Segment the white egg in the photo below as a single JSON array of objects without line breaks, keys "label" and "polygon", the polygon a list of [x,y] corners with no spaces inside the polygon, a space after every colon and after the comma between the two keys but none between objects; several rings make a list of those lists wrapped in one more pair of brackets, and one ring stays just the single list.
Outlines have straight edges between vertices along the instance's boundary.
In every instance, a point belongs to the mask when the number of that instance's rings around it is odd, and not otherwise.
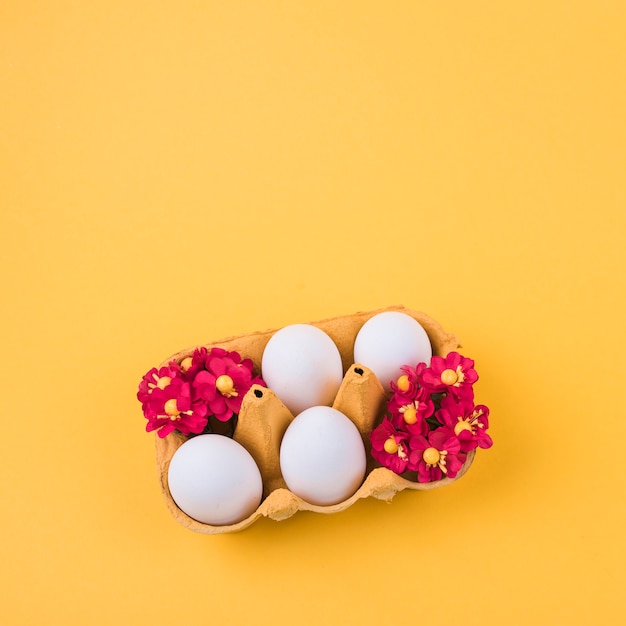
[{"label": "white egg", "polygon": [[396,381],[402,373],[400,368],[404,365],[414,366],[421,362],[430,363],[432,355],[432,348],[427,333],[415,319],[404,313],[396,311],[388,311],[376,315],[369,319],[362,327],[356,337],[354,347],[354,362],[364,365],[373,371],[385,389],[390,390],[390,381]]},{"label": "white egg", "polygon": [[290,490],[307,502],[318,505],[330,505],[342,502],[354,494],[363,481],[366,469],[366,453],[360,433],[354,424],[341,411],[325,406],[316,406],[303,411],[291,422],[282,440],[280,451],[280,465],[283,476]]},{"label": "white egg", "polygon": [[252,456],[239,443],[225,436],[214,434],[206,434],[194,437],[186,441],[174,454],[171,460],[168,473],[169,490],[178,507],[188,515],[200,522],[216,526],[236,523],[244,519],[254,512],[260,503],[262,495],[262,480],[260,472]]},{"label": "white egg", "polygon": [[312,406],[332,404],[343,378],[343,368],[339,350],[331,338],[322,330],[314,326],[306,324],[295,324],[280,329],[271,337],[263,352],[261,369],[263,378],[268,387],[274,391],[291,412],[295,415]]}]

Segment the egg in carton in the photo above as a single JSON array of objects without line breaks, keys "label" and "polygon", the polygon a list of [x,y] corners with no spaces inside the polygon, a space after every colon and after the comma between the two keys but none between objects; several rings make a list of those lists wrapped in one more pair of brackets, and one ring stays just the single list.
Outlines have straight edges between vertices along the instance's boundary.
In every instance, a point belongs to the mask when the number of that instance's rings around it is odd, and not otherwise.
[{"label": "egg in carton", "polygon": [[[199,522],[185,513],[176,505],[168,486],[168,473],[170,462],[175,452],[189,438],[175,430],[164,438],[156,437],[156,458],[161,487],[168,508],[176,521],[193,531],[206,534],[216,534],[243,530],[263,516],[277,521],[287,519],[299,511],[309,511],[328,514],[345,510],[359,499],[371,497],[390,502],[396,493],[405,489],[428,490],[444,486],[459,479],[473,463],[475,450],[469,452],[463,466],[455,477],[427,483],[414,482],[378,465],[371,455],[370,433],[381,420],[385,412],[388,395],[375,374],[363,365],[353,362],[355,340],[360,329],[373,316],[386,311],[400,311],[415,319],[427,333],[434,354],[443,357],[460,347],[457,337],[444,331],[440,324],[426,314],[400,306],[336,317],[310,323],[325,332],[334,342],[340,353],[344,375],[343,380],[332,405],[354,423],[362,437],[368,461],[364,481],[352,496],[336,504],[324,506],[309,503],[289,490],[282,475],[280,465],[280,445],[287,428],[294,418],[292,413],[271,389],[254,384],[243,399],[233,439],[249,452],[259,468],[263,482],[263,498],[257,509],[249,516],[235,524],[215,526]],[[209,350],[214,347],[237,352],[257,365],[261,363],[265,347],[278,328],[224,339],[204,345]],[[194,352],[193,348],[174,354],[164,365],[174,360],[179,362]]]}]

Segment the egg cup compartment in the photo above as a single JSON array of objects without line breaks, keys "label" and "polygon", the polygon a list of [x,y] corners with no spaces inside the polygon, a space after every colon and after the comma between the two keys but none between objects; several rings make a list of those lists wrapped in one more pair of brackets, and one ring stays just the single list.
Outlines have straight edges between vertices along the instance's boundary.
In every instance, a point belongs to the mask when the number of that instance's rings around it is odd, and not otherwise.
[{"label": "egg cup compartment", "polygon": [[[179,509],[170,494],[167,477],[170,461],[175,452],[189,438],[175,431],[163,438],[156,436],[156,458],[161,487],[168,508],[176,521],[193,531],[208,534],[242,531],[262,516],[281,521],[301,510],[328,514],[344,510],[361,498],[372,497],[389,502],[396,493],[405,489],[428,490],[444,486],[457,480],[466,472],[474,459],[475,451],[468,453],[466,461],[456,477],[428,483],[414,482],[378,465],[371,455],[370,433],[384,416],[387,395],[374,373],[363,365],[353,363],[353,346],[358,332],[365,322],[373,316],[384,311],[400,311],[413,317],[424,329],[428,335],[435,355],[444,356],[460,347],[458,339],[452,334],[446,333],[437,322],[425,314],[399,306],[344,316],[311,323],[328,334],[337,346],[341,355],[344,377],[332,407],[344,413],[357,427],[365,445],[368,462],[365,478],[358,490],[349,498],[335,505],[321,506],[311,504],[289,491],[280,472],[279,453],[281,440],[288,426],[295,417],[271,389],[254,384],[244,398],[233,438],[246,448],[258,465],[263,479],[263,500],[255,512],[245,519],[233,525],[214,526],[198,522]],[[279,328],[225,339],[205,345],[207,349],[215,347],[237,352],[259,365],[267,342]],[[164,364],[174,360],[179,361],[192,354],[195,347],[173,355]]]}]

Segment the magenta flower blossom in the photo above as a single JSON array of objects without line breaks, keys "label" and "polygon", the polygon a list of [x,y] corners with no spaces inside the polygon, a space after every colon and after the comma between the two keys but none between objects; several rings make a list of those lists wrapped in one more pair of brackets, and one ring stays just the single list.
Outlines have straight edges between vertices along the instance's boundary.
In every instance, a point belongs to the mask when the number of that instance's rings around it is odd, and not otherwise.
[{"label": "magenta flower blossom", "polygon": [[433,414],[434,406],[430,393],[421,383],[421,373],[426,367],[426,363],[419,363],[416,368],[405,366],[401,368],[404,373],[397,381],[391,383],[392,394],[387,406],[393,425],[412,434],[420,434],[425,435],[428,430],[425,420]]},{"label": "magenta flower blossom", "polygon": [[171,382],[162,388],[158,387],[152,391],[150,398],[144,406],[144,415],[148,420],[146,431],[158,430],[159,437],[165,437],[175,429],[185,435],[201,433],[207,424],[208,418],[205,404],[201,402],[192,402],[190,385],[179,378],[173,378]]},{"label": "magenta flower blossom", "polygon": [[205,368],[205,362],[208,355],[207,349],[203,347],[195,349],[192,355],[184,358],[180,361],[180,369],[184,372],[186,380],[193,381],[197,373]]},{"label": "magenta flower blossom", "polygon": [[149,400],[153,391],[158,388],[161,389],[170,384],[171,380],[180,376],[180,368],[176,362],[172,361],[166,366],[159,368],[153,368],[146,373],[140,382],[137,397],[142,404],[146,404]]},{"label": "magenta flower blossom", "polygon": [[412,434],[420,434],[425,435],[428,430],[426,419],[432,416],[434,411],[434,404],[429,394],[422,388],[417,396],[412,400],[408,400],[401,396],[392,396],[388,404],[388,411],[391,417],[392,422],[396,428],[400,429]]},{"label": "magenta flower blossom", "polygon": [[412,367],[406,365],[401,368],[401,377],[391,383],[391,395],[387,403],[387,415],[379,426],[371,432],[372,455],[379,464],[399,474],[409,471],[416,471],[418,482],[428,482],[440,480],[444,477],[455,478],[467,457],[467,453],[478,447],[487,448],[493,444],[491,437],[487,434],[489,410],[485,405],[474,405],[473,383],[479,378],[474,368],[474,361],[452,351],[445,357],[433,356],[429,367],[424,362]]},{"label": "magenta flower blossom", "polygon": [[409,443],[411,451],[409,457],[409,469],[417,471],[418,482],[430,482],[439,480],[445,477],[454,478],[463,465],[464,457],[460,449],[460,443],[457,437],[449,435],[447,430],[439,428],[429,433],[428,437],[419,436],[413,436]]},{"label": "magenta flower blossom", "polygon": [[428,431],[428,426],[425,420],[434,414],[434,404],[428,389],[421,385],[421,374],[426,367],[425,363],[419,363],[416,368],[405,366],[400,369],[405,373],[399,377],[397,381],[391,383],[392,395],[388,403],[387,408],[394,426],[400,430],[413,434],[419,434],[426,435]]},{"label": "magenta flower blossom", "polygon": [[160,368],[153,368],[142,378],[137,395],[148,423],[146,427],[147,431],[157,430],[161,438],[176,430],[185,435],[198,434],[211,430],[209,419],[214,417],[223,423],[239,413],[243,397],[253,384],[265,385],[261,378],[253,376],[253,362],[249,359],[242,360],[238,352],[229,352],[220,348],[214,348],[209,351],[205,348],[198,348],[189,356]]},{"label": "magenta flower blossom", "polygon": [[493,441],[486,431],[489,426],[489,409],[483,405],[474,405],[473,401],[469,399],[456,400],[450,396],[443,398],[441,408],[437,413],[437,417],[450,434],[458,437],[462,452],[468,452],[478,447],[485,449],[489,448],[493,445]]},{"label": "magenta flower blossom", "polygon": [[427,367],[425,363],[420,363],[414,368],[407,365],[400,368],[403,373],[398,379],[397,381],[391,381],[390,385],[392,393],[395,395],[399,395],[412,400],[417,394],[422,384],[421,381],[421,376],[423,371]]},{"label": "magenta flower blossom", "polygon": [[[208,407],[208,412],[220,421],[227,421],[235,414],[239,413],[244,395],[253,384],[265,385],[261,378],[253,376],[253,364],[250,358],[242,361],[239,354],[235,352],[230,352],[214,347],[206,356],[199,352],[198,359],[204,358],[204,368],[197,372],[192,385],[194,397],[201,398]],[[195,365],[196,356],[194,354],[194,362],[191,367]]]},{"label": "magenta flower blossom", "polygon": [[432,392],[448,392],[458,399],[468,397],[473,398],[473,392],[472,385],[479,379],[474,367],[474,361],[455,352],[450,352],[445,358],[435,355],[432,358],[430,367],[425,369],[422,374],[422,379],[425,385],[431,388]]},{"label": "magenta flower blossom", "polygon": [[408,434],[397,430],[389,420],[385,418],[380,425],[371,432],[370,439],[372,446],[371,454],[382,466],[386,467],[397,474],[401,474],[406,471],[409,460],[407,444]]}]

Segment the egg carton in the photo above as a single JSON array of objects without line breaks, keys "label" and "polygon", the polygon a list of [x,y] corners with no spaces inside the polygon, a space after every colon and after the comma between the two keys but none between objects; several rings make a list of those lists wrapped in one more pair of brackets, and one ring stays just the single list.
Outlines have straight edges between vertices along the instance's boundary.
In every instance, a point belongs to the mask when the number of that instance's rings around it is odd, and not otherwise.
[{"label": "egg carton", "polygon": [[[358,428],[365,446],[368,462],[365,478],[358,490],[349,498],[337,504],[326,506],[314,505],[300,498],[288,489],[280,470],[279,453],[282,437],[294,417],[290,411],[271,389],[254,384],[243,399],[233,439],[247,449],[258,465],[263,481],[263,498],[258,508],[249,516],[236,524],[215,526],[199,522],[182,511],[172,498],[168,485],[168,468],[175,451],[189,438],[175,431],[164,438],[156,437],[156,459],[161,488],[168,508],[176,521],[193,531],[205,534],[216,534],[244,530],[262,516],[279,521],[289,518],[299,511],[310,511],[327,514],[343,511],[359,499],[370,497],[390,502],[396,493],[405,489],[428,490],[445,486],[459,479],[469,468],[475,456],[475,450],[468,453],[466,461],[456,477],[428,483],[412,481],[378,465],[371,455],[370,433],[383,417],[388,396],[374,373],[366,367],[353,361],[353,346],[358,332],[365,322],[376,314],[387,311],[400,311],[413,317],[426,331],[433,349],[433,354],[444,356],[460,347],[457,337],[444,331],[440,324],[426,314],[400,306],[393,307],[338,317],[310,323],[328,334],[337,346],[341,355],[344,377],[332,406],[347,416]],[[224,339],[204,345],[208,349],[216,347],[240,353],[243,358],[250,358],[256,366],[260,364],[265,346],[278,328]],[[165,361],[163,365],[175,360],[179,362],[194,352],[195,347],[177,353]]]}]

